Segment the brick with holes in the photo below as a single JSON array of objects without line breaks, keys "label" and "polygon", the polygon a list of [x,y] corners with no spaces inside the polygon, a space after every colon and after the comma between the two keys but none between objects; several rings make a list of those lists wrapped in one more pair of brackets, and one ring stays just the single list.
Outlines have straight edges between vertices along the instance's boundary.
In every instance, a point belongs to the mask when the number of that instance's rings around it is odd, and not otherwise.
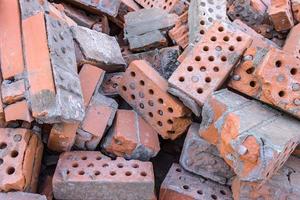
[{"label": "brick with holes", "polygon": [[143,7],[147,9],[154,8],[159,8],[164,10],[168,12],[173,12],[179,15],[182,14],[188,5],[185,1],[179,0],[134,0]]},{"label": "brick with holes", "polygon": [[189,109],[184,106],[181,102],[169,94],[167,92],[168,85],[166,80],[161,77],[158,72],[153,69],[150,64],[143,60],[137,60],[132,62],[126,71],[120,83],[119,93],[148,123],[165,139],[175,139],[183,133],[191,123],[190,115],[191,113]]},{"label": "brick with holes", "polygon": [[99,89],[100,93],[101,93],[106,96],[113,97],[117,96],[119,93],[118,94],[119,86],[120,82],[122,77],[123,77],[124,72],[118,72],[114,73],[106,73],[102,84],[101,83],[101,87]]},{"label": "brick with holes", "polygon": [[285,39],[285,43],[283,47],[283,51],[285,51],[287,53],[293,54],[295,57],[300,58],[300,43],[298,38],[300,37],[299,30],[300,32],[300,24],[298,24],[292,28],[289,33],[286,40]]},{"label": "brick with holes", "polygon": [[[114,37],[83,27],[79,26],[73,26],[71,29],[74,38],[75,44],[77,49],[76,54],[77,63],[80,65],[88,63],[97,66],[102,69],[109,72],[113,72],[117,71],[124,70],[125,66],[125,62],[122,56],[121,51],[119,45]],[[102,43],[104,45],[98,45]]]},{"label": "brick with holes", "polygon": [[256,182],[249,182],[240,180],[238,177],[235,178],[232,185],[232,190],[234,198],[235,199],[252,200],[250,199],[281,200],[285,200],[287,199],[296,200],[300,198],[300,192],[299,187],[300,181],[299,177],[300,173],[300,159],[295,157],[291,156],[287,161],[271,179],[266,182],[263,186],[259,187]]},{"label": "brick with holes", "polygon": [[278,170],[287,159],[298,144],[300,135],[299,131],[300,125],[297,120],[289,116],[283,114],[255,100],[249,100],[239,95],[229,91],[224,89],[214,93],[205,103],[202,114],[203,118],[199,132],[200,136],[212,144],[216,145],[221,155],[228,165],[230,165],[242,181],[256,181],[261,185],[278,171]]},{"label": "brick with holes", "polygon": [[200,42],[196,44],[191,52],[186,57],[169,79],[169,87],[168,91],[172,94],[180,98],[184,103],[187,106],[199,117],[201,108],[201,107],[208,96],[214,91],[220,87],[227,78],[233,68],[239,60],[243,53],[250,44],[252,40],[249,36],[236,28],[236,27],[226,23],[220,23],[216,22],[203,36]]},{"label": "brick with holes", "polygon": [[175,22],[175,27],[171,29],[168,33],[169,37],[180,46],[180,47],[185,48],[188,46],[189,41],[189,37],[188,20],[188,11],[186,11],[181,15],[180,15],[176,23]]},{"label": "brick with holes", "polygon": [[294,25],[294,21],[292,12],[291,8],[291,4],[290,0],[274,0],[271,2],[271,6],[269,8],[268,12],[270,19],[272,22],[274,26],[277,31],[287,31],[293,27]]},{"label": "brick with holes", "polygon": [[291,0],[292,10],[294,19],[299,23],[300,21],[300,1],[298,0]]},{"label": "brick with holes", "polygon": [[215,199],[222,200],[232,200],[232,194],[230,188],[226,186],[221,185],[212,181],[204,179],[200,176],[195,175],[184,170],[181,166],[177,164],[173,164],[170,169],[168,173],[161,186],[159,200],[203,200],[212,199],[217,200]]},{"label": "brick with holes", "polygon": [[43,150],[43,145],[41,141],[38,136],[33,133],[32,131],[20,128],[13,129],[9,128],[0,128],[0,173],[1,177],[0,182],[0,191],[4,191],[6,192],[14,190],[14,191],[18,191],[35,192],[37,187],[38,176],[39,174]]},{"label": "brick with holes", "polygon": [[300,90],[300,82],[298,70],[300,69],[300,62],[294,55],[277,49],[272,48],[268,51],[267,49],[249,49],[244,56],[243,61],[235,71],[230,82],[229,86],[239,91],[273,106],[293,115],[298,118],[300,118],[300,112],[299,108],[300,104],[299,94]]},{"label": "brick with holes", "polygon": [[183,148],[181,153],[180,162],[181,166],[186,170],[193,173],[209,179],[224,185],[230,185],[232,180],[235,175],[230,167],[223,159],[220,155],[215,145],[211,144],[205,140],[200,137],[198,133],[199,129],[199,124],[193,123],[190,127],[185,140]]},{"label": "brick with holes", "polygon": [[227,1],[225,0],[213,1],[215,0],[191,0],[191,2],[189,8],[188,22],[189,38],[189,43],[194,43],[200,40],[200,39],[207,30],[213,25],[215,21],[229,21],[226,14],[226,5]]},{"label": "brick with holes", "polygon": [[135,112],[131,110],[118,110],[116,116],[113,126],[110,130],[108,134],[105,138],[102,146],[107,152],[112,154],[112,155],[124,157],[126,159],[135,159],[139,160],[146,161],[153,157],[155,157],[160,150],[160,147],[157,132],[143,119]]},{"label": "brick with holes", "polygon": [[29,193],[23,192],[10,192],[6,193],[0,192],[0,199],[5,200],[14,200],[18,199],[25,200],[47,200],[46,196],[38,194]]},{"label": "brick with holes", "polygon": [[121,196],[123,199],[138,200],[150,200],[154,195],[154,177],[152,164],[149,162],[143,162],[135,160],[127,161],[120,157],[115,160],[112,160],[99,152],[93,151],[74,151],[72,152],[66,152],[61,155],[57,165],[53,179],[53,187],[54,197],[58,199],[84,199],[88,200],[97,199],[103,199],[118,200]]}]

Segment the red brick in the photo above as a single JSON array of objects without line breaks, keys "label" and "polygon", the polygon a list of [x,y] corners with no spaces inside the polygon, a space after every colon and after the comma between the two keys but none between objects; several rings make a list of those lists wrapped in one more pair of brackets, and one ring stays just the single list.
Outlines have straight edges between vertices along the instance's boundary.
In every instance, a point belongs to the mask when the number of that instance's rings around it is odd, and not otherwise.
[{"label": "red brick", "polygon": [[268,12],[270,18],[277,31],[286,31],[293,27],[294,25],[294,21],[291,9],[291,5],[290,0],[273,0],[269,9]]},{"label": "red brick", "polygon": [[52,183],[53,177],[48,175],[47,175],[42,182],[39,188],[39,194],[44,195],[46,196],[47,200],[53,200],[54,196],[53,198],[53,190]]},{"label": "red brick", "polygon": [[177,43],[180,47],[184,48],[188,45],[189,41],[188,26],[187,21],[188,23],[188,11],[186,11],[180,16],[179,17],[176,23],[174,28],[171,29],[168,33],[171,39]]},{"label": "red brick", "polygon": [[159,0],[134,0],[143,7],[147,9],[152,8],[160,8],[165,10],[168,12],[175,12],[178,14],[182,14],[183,10],[185,9],[186,5],[185,3],[180,1],[181,0],[169,0],[165,1]]},{"label": "red brick", "polygon": [[21,19],[19,7],[19,0],[2,0],[0,6],[0,42],[1,60],[0,58],[1,66],[1,70],[3,79],[8,79],[13,77],[19,74],[23,73],[24,67],[22,48],[21,35],[21,24],[20,19]]},{"label": "red brick", "polygon": [[293,55],[298,58],[300,58],[300,43],[299,39],[300,35],[300,24],[299,24],[295,26],[294,26],[289,33],[285,42],[283,49],[286,53],[289,53]]},{"label": "red brick", "polygon": [[113,155],[125,157],[127,159],[149,160],[152,157],[156,156],[160,149],[158,137],[157,133],[155,130],[133,111],[129,110],[118,110],[116,116],[113,126],[110,130],[104,141],[103,146],[107,152],[112,153]]},{"label": "red brick", "polygon": [[200,108],[208,96],[214,91],[220,87],[227,78],[233,68],[251,42],[250,36],[238,30],[237,28],[224,23],[215,23],[203,36],[200,42],[196,44],[192,51],[184,60],[168,80],[170,87],[168,91],[174,95],[179,97],[196,115],[200,116]]},{"label": "red brick", "polygon": [[58,20],[63,21],[66,23],[70,26],[76,26],[77,24],[72,19],[65,15],[65,13],[61,10],[57,9],[56,7],[51,4],[47,2],[48,6],[48,9],[47,10],[49,15],[50,15],[54,18]]},{"label": "red brick", "polygon": [[29,106],[26,100],[21,100],[23,101],[16,102],[7,106],[4,108],[5,120],[6,122],[20,120],[24,121],[29,122],[29,123],[33,121],[33,119],[30,112],[29,107]]},{"label": "red brick", "polygon": [[116,160],[112,160],[98,152],[84,151],[86,152],[78,151],[75,152],[68,152],[61,154],[53,179],[53,187],[54,197],[58,199],[118,199],[121,197],[125,199],[136,200],[144,199],[145,200],[152,199],[154,190],[154,176],[151,162],[142,162],[134,160],[128,161],[122,158],[117,158]]},{"label": "red brick", "polygon": [[23,79],[12,82],[2,82],[1,88],[2,98],[2,102],[6,104],[10,104],[20,100],[24,98],[25,96],[25,83]]},{"label": "red brick", "polygon": [[100,22],[95,23],[92,27],[92,29],[97,31],[100,32],[104,33],[109,35],[110,31],[109,22],[107,17],[106,16],[102,16],[100,19]]},{"label": "red brick", "polygon": [[106,74],[100,89],[102,94],[104,94],[106,96],[113,96],[118,95],[119,85],[120,81],[123,76],[124,73],[122,72],[119,72],[115,73],[108,73]]},{"label": "red brick", "polygon": [[133,61],[127,69],[120,83],[121,86],[119,90],[121,96],[160,134],[163,138],[168,139],[166,138],[174,139],[181,135],[186,129],[190,125],[191,121],[189,117],[191,113],[182,103],[167,93],[168,84],[166,80],[161,77],[148,63],[143,60],[136,60],[138,61]]}]

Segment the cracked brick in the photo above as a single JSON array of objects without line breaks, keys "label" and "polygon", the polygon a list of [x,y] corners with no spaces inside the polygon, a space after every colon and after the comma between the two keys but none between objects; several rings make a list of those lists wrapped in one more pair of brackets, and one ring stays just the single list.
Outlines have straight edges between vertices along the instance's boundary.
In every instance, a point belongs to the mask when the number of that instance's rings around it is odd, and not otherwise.
[{"label": "cracked brick", "polygon": [[188,11],[186,11],[181,15],[180,15],[175,25],[168,33],[169,37],[180,46],[180,47],[185,48],[188,46],[189,40],[189,35],[188,18]]},{"label": "cracked brick", "polygon": [[168,91],[172,94],[180,98],[187,107],[189,107],[198,117],[200,114],[201,107],[208,96],[214,91],[220,87],[227,78],[247,47],[251,44],[250,36],[240,31],[235,27],[225,23],[220,23],[216,22],[202,37],[200,42],[195,45],[169,79],[169,87]]},{"label": "cracked brick", "polygon": [[29,193],[23,192],[15,192],[1,193],[0,191],[0,199],[5,200],[14,200],[18,199],[25,200],[47,200],[46,196],[38,194]]},{"label": "cracked brick", "polygon": [[99,87],[99,92],[104,95],[107,96],[114,97],[118,95],[119,88],[120,82],[123,76],[124,72],[118,72],[114,73],[106,73],[103,81],[100,88]]},{"label": "cracked brick", "polygon": [[191,122],[190,116],[191,112],[182,103],[167,92],[168,85],[166,80],[161,77],[158,72],[153,69],[145,60],[137,60],[132,62],[126,71],[120,83],[119,93],[133,108],[138,113],[165,139],[174,139],[180,136],[187,128]]},{"label": "cracked brick", "polygon": [[269,9],[268,12],[270,19],[272,22],[274,26],[277,31],[286,31],[290,29],[294,26],[294,21],[292,12],[291,8],[291,4],[290,0],[273,0]]},{"label": "cracked brick", "polygon": [[154,177],[152,165],[150,162],[143,162],[134,160],[128,161],[122,158],[117,158],[116,160],[112,160],[98,152],[84,151],[86,152],[75,151],[77,152],[66,152],[61,155],[53,178],[53,187],[54,197],[58,199],[107,199],[116,200],[120,198],[135,200],[151,200],[154,195]]}]

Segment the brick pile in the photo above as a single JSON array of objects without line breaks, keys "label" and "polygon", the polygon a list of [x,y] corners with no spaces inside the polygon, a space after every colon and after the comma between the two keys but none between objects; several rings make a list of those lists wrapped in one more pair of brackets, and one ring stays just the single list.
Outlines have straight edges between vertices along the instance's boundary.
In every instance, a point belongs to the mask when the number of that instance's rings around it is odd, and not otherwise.
[{"label": "brick pile", "polygon": [[300,200],[300,0],[74,0],[0,0],[0,200],[163,200]]}]

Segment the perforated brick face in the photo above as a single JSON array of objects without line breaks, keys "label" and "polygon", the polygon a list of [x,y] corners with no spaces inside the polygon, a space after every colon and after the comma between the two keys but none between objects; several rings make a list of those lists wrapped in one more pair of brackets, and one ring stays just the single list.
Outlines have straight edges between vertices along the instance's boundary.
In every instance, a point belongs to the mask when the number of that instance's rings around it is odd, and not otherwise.
[{"label": "perforated brick face", "polygon": [[180,1],[178,0],[136,0],[137,4],[138,2],[142,7],[147,8],[161,8],[169,12],[169,11],[173,9],[173,7]]},{"label": "perforated brick face", "polygon": [[136,60],[131,63],[120,82],[120,86],[119,93],[156,131],[164,138],[174,139],[184,132],[191,122],[189,116],[191,113],[182,103],[167,93],[167,82],[146,62],[142,60]]}]

